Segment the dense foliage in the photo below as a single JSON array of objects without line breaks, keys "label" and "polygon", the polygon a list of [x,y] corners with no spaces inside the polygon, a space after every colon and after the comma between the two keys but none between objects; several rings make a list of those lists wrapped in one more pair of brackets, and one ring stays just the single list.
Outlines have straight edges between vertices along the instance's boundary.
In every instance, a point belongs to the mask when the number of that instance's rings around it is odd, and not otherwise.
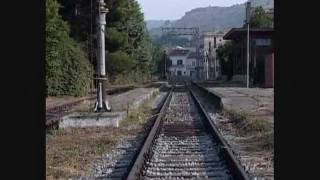
[{"label": "dense foliage", "polygon": [[[153,44],[150,38],[144,21],[144,17],[139,5],[136,0],[105,0],[106,6],[109,10],[106,16],[107,23],[105,32],[106,42],[106,69],[111,83],[120,83],[120,79],[127,78],[127,80],[121,83],[126,83],[131,79],[132,82],[140,82],[144,81],[149,77],[153,66],[152,49]],[[95,51],[90,49],[90,42],[95,45],[96,39],[91,40],[90,32],[95,33],[95,18],[97,10],[95,4],[96,0],[78,0],[72,1],[60,0],[64,8],[61,9],[61,13],[64,19],[70,23],[71,29],[71,36],[87,45],[87,53],[89,56],[93,53],[93,65],[95,65],[96,58],[94,56]]]},{"label": "dense foliage", "polygon": [[217,57],[220,61],[221,65],[222,74],[228,76],[228,79],[230,79],[232,75],[232,63],[231,59],[236,47],[235,43],[232,42],[232,41],[228,41],[223,45],[218,47],[216,51],[217,53]]},{"label": "dense foliage", "polygon": [[62,19],[58,12],[60,7],[59,3],[55,0],[46,0],[46,83],[47,95],[70,95],[77,96],[84,95],[88,90],[92,73],[92,69],[90,64],[85,54],[79,44],[69,37],[69,29],[68,24],[64,21]]},{"label": "dense foliage", "polygon": [[152,73],[154,74],[161,75],[164,71],[164,61],[165,51],[160,44],[156,43],[154,43],[152,47],[152,63],[153,61],[152,68]]},{"label": "dense foliage", "polygon": [[273,21],[272,17],[267,14],[262,7],[255,7],[251,13],[250,27],[253,28],[271,28],[273,25]]},{"label": "dense foliage", "polygon": [[[232,41],[228,41],[230,42],[227,42],[223,45],[217,48],[217,58],[221,60],[220,61],[222,69],[222,74],[226,75],[230,78],[233,72],[232,65],[232,59],[231,61],[232,56],[236,53],[238,53],[240,47],[238,46],[241,44],[238,44]],[[256,7],[252,10],[251,14],[250,27],[253,28],[272,28],[273,24],[273,20],[271,16],[270,16],[264,11],[262,7]]]}]

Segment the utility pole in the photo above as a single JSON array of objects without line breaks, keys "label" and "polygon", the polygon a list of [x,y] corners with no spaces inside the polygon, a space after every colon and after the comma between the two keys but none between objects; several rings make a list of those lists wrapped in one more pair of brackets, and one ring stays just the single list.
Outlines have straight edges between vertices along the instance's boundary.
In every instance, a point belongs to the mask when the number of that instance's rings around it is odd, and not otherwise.
[{"label": "utility pole", "polygon": [[[213,55],[214,67],[214,79],[217,79],[217,66],[216,68],[217,65],[216,60],[217,62],[216,57],[216,52],[212,53],[215,55]],[[217,46],[217,42],[216,38],[218,37],[214,36],[214,43],[213,50],[215,51]]]},{"label": "utility pole", "polygon": [[95,105],[95,112],[100,112],[111,111],[111,107],[109,105],[108,101],[106,100],[106,96],[105,92],[106,88],[106,80],[107,80],[106,76],[105,55],[105,32],[106,18],[106,14],[108,10],[109,9],[105,8],[105,4],[103,0],[97,0],[98,10],[97,20],[97,24],[98,52],[98,59],[97,68],[98,74],[97,81],[98,79],[97,96],[97,101]]},{"label": "utility pole", "polygon": [[209,42],[209,48],[208,63],[208,80],[212,78],[212,74],[211,70],[212,64],[212,48],[210,40]]},{"label": "utility pole", "polygon": [[209,60],[209,55],[207,51],[206,50],[206,54],[205,58],[206,62],[205,61],[206,69],[206,78],[204,79],[209,80],[209,69],[208,71],[209,67],[209,62],[208,64]]},{"label": "utility pole", "polygon": [[166,81],[166,50],[164,50],[164,78]]},{"label": "utility pole", "polygon": [[249,78],[249,68],[250,60],[249,62],[250,58],[249,52],[250,50],[250,40],[249,35],[250,33],[249,28],[250,24],[249,26],[250,22],[250,13],[251,3],[248,1],[246,4],[246,15],[247,31],[247,79],[246,77],[247,81],[247,88],[249,88],[250,79]]}]

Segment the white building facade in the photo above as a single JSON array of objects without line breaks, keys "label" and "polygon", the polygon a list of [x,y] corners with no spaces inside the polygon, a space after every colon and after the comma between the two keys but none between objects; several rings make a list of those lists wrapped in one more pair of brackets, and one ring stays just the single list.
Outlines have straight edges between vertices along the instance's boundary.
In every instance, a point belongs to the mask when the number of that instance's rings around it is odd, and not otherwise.
[{"label": "white building facade", "polygon": [[184,48],[180,47],[178,47],[171,50],[168,55],[171,62],[170,64],[171,64],[169,68],[168,67],[169,75],[172,78],[178,77],[182,78],[195,80],[196,78],[197,57],[195,52],[189,49]]}]

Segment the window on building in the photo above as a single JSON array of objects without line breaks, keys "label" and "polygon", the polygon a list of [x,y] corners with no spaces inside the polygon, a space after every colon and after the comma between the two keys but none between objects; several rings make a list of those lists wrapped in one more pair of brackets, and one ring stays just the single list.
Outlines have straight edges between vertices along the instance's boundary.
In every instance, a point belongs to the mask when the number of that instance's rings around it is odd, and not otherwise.
[{"label": "window on building", "polygon": [[183,65],[183,60],[177,60],[177,65]]},{"label": "window on building", "polygon": [[181,71],[177,71],[177,75],[180,76],[182,75],[182,72]]},{"label": "window on building", "polygon": [[255,42],[256,46],[270,46],[271,44],[271,39],[256,39]]},{"label": "window on building", "polygon": [[195,61],[192,61],[192,66],[195,66]]}]

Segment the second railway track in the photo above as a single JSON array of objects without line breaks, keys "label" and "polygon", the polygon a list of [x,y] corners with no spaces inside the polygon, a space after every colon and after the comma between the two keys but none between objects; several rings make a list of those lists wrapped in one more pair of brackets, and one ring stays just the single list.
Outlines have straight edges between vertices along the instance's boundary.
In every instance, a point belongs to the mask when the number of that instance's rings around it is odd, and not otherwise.
[{"label": "second railway track", "polygon": [[131,169],[128,175],[127,179],[249,179],[248,177],[234,157],[213,125],[208,118],[200,103],[189,89],[185,86],[181,86],[173,90],[168,97],[161,110],[159,115],[154,124]]}]

